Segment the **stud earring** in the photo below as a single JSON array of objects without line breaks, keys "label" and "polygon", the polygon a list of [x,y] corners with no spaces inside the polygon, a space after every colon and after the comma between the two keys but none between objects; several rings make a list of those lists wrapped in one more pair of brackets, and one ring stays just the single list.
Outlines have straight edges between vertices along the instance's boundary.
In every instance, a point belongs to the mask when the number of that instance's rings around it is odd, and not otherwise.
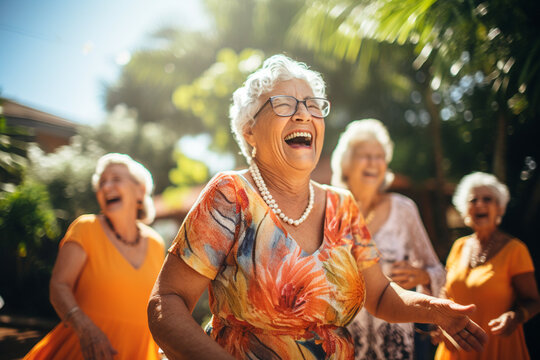
[{"label": "stud earring", "polygon": [[255,159],[257,150],[256,147],[253,147],[251,155],[252,159]]},{"label": "stud earring", "polygon": [[464,219],[464,224],[469,227],[472,225],[472,220],[470,216],[466,216]]}]

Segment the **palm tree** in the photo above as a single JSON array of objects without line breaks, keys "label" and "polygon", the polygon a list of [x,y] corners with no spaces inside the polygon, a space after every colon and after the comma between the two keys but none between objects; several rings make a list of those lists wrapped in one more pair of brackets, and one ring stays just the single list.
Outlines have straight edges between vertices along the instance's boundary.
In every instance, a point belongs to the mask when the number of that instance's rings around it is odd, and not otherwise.
[{"label": "palm tree", "polygon": [[[495,109],[488,116],[497,120],[482,123],[484,132],[495,134],[492,149],[491,169],[504,182],[508,177],[508,132],[529,128],[539,112],[540,106],[540,28],[535,18],[540,6],[535,0],[499,0],[487,2],[452,0],[400,0],[360,1],[346,0],[308,1],[297,18],[291,32],[291,40],[301,44],[319,53],[357,64],[364,69],[379,58],[392,56],[392,52],[378,53],[390,49],[385,43],[401,46],[412,46],[416,57],[411,66],[427,75],[427,86],[423,88],[423,102],[431,117],[436,185],[438,190],[439,224],[444,224],[442,209],[442,193],[445,181],[444,146],[441,126],[449,116],[458,121],[461,131],[469,133],[477,126],[469,114],[488,112],[484,109]],[[455,104],[433,103],[433,91],[442,94],[442,99],[452,99],[456,91],[460,92],[459,103],[467,103],[471,111],[449,112]],[[459,84],[473,81],[490,91],[476,91],[483,96],[463,96],[465,91]]]}]

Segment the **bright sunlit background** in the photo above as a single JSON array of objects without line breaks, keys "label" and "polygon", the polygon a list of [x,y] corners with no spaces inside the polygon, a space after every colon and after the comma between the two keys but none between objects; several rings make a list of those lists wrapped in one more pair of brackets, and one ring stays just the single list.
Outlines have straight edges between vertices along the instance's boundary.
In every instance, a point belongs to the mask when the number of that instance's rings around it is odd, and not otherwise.
[{"label": "bright sunlit background", "polygon": [[105,115],[103,82],[113,82],[118,75],[120,67],[130,61],[132,51],[137,50],[151,32],[168,25],[190,29],[208,29],[209,21],[199,0],[106,0],[84,1],[56,0],[45,1],[31,0],[0,0],[0,96],[5,97],[80,123],[93,124],[102,121]]},{"label": "bright sunlit background", "polygon": [[[148,167],[154,177],[157,218],[153,225],[169,243],[206,182],[218,171],[247,166],[231,133],[228,117],[232,94],[268,56],[281,52],[323,74],[332,108],[325,122],[324,148],[313,178],[322,183],[330,182],[330,156],[344,127],[354,119],[378,118],[386,125],[396,147],[390,167],[397,177],[390,189],[414,199],[439,257],[443,263],[454,240],[468,231],[450,202],[455,186],[463,176],[474,171],[492,172],[508,185],[512,196],[500,228],[524,241],[530,249],[536,265],[540,269],[540,184],[538,136],[540,129],[540,23],[537,18],[540,8],[538,0],[490,1],[429,0],[93,0],[0,0],[0,274],[17,274],[0,277],[0,289],[6,304],[2,311],[55,317],[49,302],[47,284],[61,238],[72,221],[81,214],[100,212],[90,182],[97,159],[107,152],[125,152]],[[20,289],[32,289],[32,296],[21,295]]]}]

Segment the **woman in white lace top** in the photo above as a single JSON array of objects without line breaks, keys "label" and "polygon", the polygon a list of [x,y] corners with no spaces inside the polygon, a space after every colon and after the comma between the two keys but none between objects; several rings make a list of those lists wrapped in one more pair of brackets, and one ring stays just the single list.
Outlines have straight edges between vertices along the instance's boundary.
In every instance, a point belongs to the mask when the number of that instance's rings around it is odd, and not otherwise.
[{"label": "woman in white lace top", "polygon": [[[382,269],[388,277],[405,289],[413,289],[431,295],[437,295],[445,280],[445,271],[433,249],[414,202],[401,194],[385,192],[393,179],[393,175],[387,167],[392,158],[393,145],[386,128],[380,121],[372,119],[351,122],[341,137],[332,156],[332,184],[349,189],[353,194],[363,215],[369,230],[381,254]],[[374,317],[363,308],[348,327],[355,342],[355,359],[412,359],[414,351],[414,324],[410,323],[391,324]]]}]

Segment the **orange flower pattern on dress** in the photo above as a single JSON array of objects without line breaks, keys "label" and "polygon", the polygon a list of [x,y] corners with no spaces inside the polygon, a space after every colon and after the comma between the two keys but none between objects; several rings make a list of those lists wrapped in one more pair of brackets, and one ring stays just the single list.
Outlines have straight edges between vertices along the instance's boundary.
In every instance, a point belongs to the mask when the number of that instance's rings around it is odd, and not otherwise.
[{"label": "orange flower pattern on dress", "polygon": [[326,195],[324,234],[321,246],[312,254],[306,253],[287,232],[281,223],[241,172],[223,172],[211,180],[186,218],[169,252],[180,257],[193,269],[212,280],[209,289],[209,302],[213,317],[206,332],[237,359],[353,359],[354,351],[350,335],[345,327],[354,317],[363,304],[365,296],[365,285],[361,270],[378,261],[379,256],[351,194],[347,191],[323,185]]}]

